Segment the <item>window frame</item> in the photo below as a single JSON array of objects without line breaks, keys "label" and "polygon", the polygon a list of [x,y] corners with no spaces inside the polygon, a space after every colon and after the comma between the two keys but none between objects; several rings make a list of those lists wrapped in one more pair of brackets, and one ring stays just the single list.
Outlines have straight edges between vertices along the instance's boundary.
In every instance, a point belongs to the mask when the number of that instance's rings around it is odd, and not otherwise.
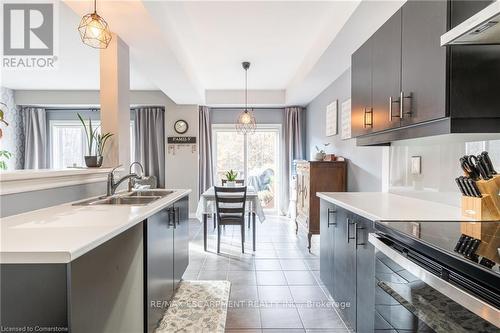
[{"label": "window frame", "polygon": [[[54,136],[55,134],[53,128],[56,127],[79,127],[82,132],[82,144],[84,155],[87,151],[87,142],[85,138],[85,131],[83,128],[80,120],[58,119],[50,119],[48,122],[48,159],[50,168],[54,168],[54,152]],[[130,155],[131,160],[135,160],[135,119],[130,119]],[[97,127],[101,125],[101,120],[93,120],[92,122],[93,128]],[[85,165],[78,165],[75,167],[85,167]],[[60,168],[67,168],[73,166],[63,166]]]},{"label": "window frame", "polygon": [[[278,212],[280,208],[280,204],[283,172],[283,140],[282,124],[276,123],[267,123],[265,124],[257,124],[255,132],[274,131],[277,133],[276,139],[277,157],[276,167],[278,168],[278,177],[275,178],[276,184],[276,196],[275,207],[270,209],[266,208],[263,210],[270,212]],[[211,136],[212,142],[212,157],[213,183],[217,184],[215,177],[217,174],[217,132],[237,132],[234,124],[212,124],[211,127],[212,132]],[[248,136],[252,134],[242,134],[244,137],[244,170],[245,175],[244,179],[246,184],[249,175],[248,160]]]}]

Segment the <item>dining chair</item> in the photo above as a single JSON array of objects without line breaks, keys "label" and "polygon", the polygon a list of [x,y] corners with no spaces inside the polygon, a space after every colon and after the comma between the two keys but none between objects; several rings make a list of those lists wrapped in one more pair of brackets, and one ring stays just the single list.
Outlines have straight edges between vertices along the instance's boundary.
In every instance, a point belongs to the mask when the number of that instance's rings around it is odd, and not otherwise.
[{"label": "dining chair", "polygon": [[[239,179],[235,180],[236,185],[240,186],[244,186],[244,179]],[[213,224],[215,230],[217,224],[216,223],[216,215],[214,212],[213,217]],[[221,179],[222,185],[223,186],[225,186],[227,184],[228,180],[226,179]],[[248,214],[249,218],[249,222],[248,226],[250,229],[250,213]]]},{"label": "dining chair", "polygon": [[217,221],[217,253],[220,253],[220,246],[221,226],[230,225],[239,225],[241,228],[241,235],[242,253],[244,253],[245,229],[245,209],[247,189],[247,186],[231,187],[219,187],[214,187],[215,194]]}]

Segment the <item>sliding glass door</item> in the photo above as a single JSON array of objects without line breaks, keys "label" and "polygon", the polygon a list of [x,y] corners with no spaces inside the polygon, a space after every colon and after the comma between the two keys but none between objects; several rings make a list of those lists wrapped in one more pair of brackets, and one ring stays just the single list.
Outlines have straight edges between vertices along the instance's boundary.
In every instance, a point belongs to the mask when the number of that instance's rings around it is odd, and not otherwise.
[{"label": "sliding glass door", "polygon": [[254,133],[249,135],[242,135],[235,130],[234,125],[213,125],[213,134],[215,170],[215,178],[216,184],[220,185],[225,177],[225,172],[232,169],[238,173],[238,179],[243,179],[248,186],[251,186],[257,190],[259,197],[264,208],[274,210],[278,208],[278,202],[280,175],[280,149],[281,125],[259,125]]}]

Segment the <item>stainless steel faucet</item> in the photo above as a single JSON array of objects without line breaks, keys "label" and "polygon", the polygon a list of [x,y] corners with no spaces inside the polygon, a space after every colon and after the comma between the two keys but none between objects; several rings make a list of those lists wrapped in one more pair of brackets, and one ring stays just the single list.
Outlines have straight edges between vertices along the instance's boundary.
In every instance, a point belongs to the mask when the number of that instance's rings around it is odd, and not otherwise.
[{"label": "stainless steel faucet", "polygon": [[121,183],[127,179],[138,178],[137,174],[133,173],[131,173],[121,178],[116,182],[114,180],[114,171],[119,167],[122,165],[118,165],[118,166],[112,169],[107,178],[107,196],[111,196],[114,195],[116,190]]},{"label": "stainless steel faucet", "polygon": [[[140,167],[141,171],[141,176],[144,176],[144,168],[142,164],[140,162],[136,161],[132,163],[131,162],[129,169],[129,174],[132,174],[132,169],[134,165],[138,165]],[[128,191],[131,192],[133,188],[132,178],[129,178],[128,185]],[[138,176],[137,178],[139,178]]]}]

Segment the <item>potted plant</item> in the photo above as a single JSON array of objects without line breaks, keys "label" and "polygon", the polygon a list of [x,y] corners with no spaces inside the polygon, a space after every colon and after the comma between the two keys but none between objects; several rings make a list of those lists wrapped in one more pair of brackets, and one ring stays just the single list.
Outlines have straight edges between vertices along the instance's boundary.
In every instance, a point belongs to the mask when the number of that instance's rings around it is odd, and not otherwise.
[{"label": "potted plant", "polygon": [[5,171],[3,170],[7,170],[7,160],[9,160],[13,155],[13,154],[6,150],[0,150],[0,170]]},{"label": "potted plant", "polygon": [[108,133],[103,133],[105,134],[98,133],[99,126],[95,128],[92,127],[92,122],[90,118],[88,120],[88,126],[80,114],[77,114],[79,119],[83,126],[85,131],[88,151],[88,155],[84,156],[86,167],[99,167],[102,165],[104,149],[106,144],[108,140],[114,134]]},{"label": "potted plant", "polygon": [[235,187],[236,185],[236,181],[238,174],[238,173],[234,171],[231,168],[231,170],[226,172],[225,175],[227,180],[226,185],[228,187]]}]

